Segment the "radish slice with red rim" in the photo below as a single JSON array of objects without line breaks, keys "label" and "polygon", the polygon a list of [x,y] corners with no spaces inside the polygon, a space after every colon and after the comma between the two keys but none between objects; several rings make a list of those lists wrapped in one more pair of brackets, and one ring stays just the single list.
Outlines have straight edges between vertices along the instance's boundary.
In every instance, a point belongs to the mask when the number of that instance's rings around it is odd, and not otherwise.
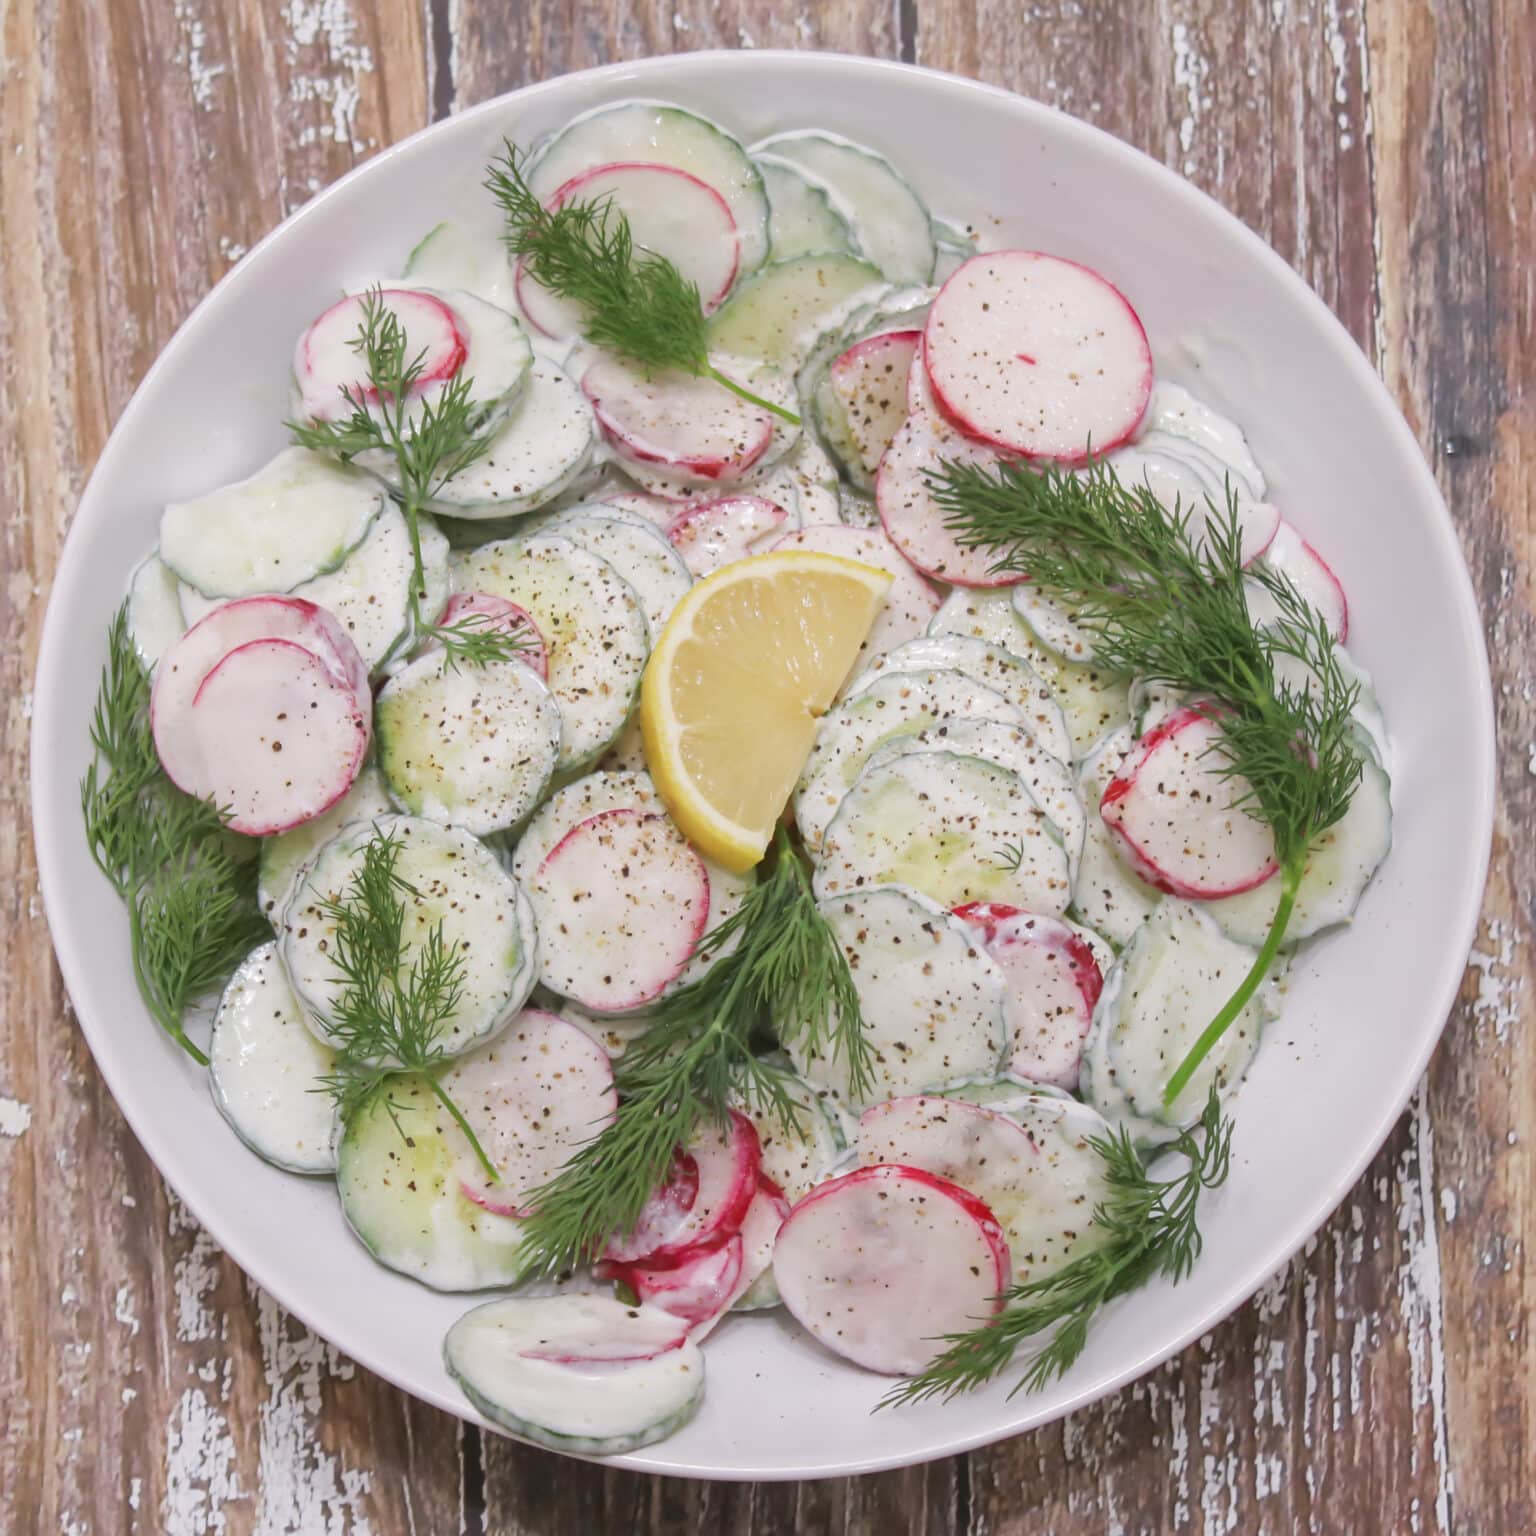
[{"label": "radish slice with red rim", "polygon": [[1347,641],[1349,629],[1348,601],[1343,586],[1331,568],[1311,544],[1307,542],[1293,526],[1282,518],[1263,554],[1263,563],[1272,572],[1289,579],[1302,599],[1322,616],[1335,640],[1342,645]]},{"label": "radish slice with red rim", "polygon": [[[583,171],[560,186],[545,204],[553,211],[571,203],[603,204],[627,221],[637,253],[650,253],[668,260],[698,289],[703,312],[710,315],[725,298],[734,283],[740,259],[741,236],[728,204],[714,188],[685,170],[667,165],[623,160]],[[585,318],[581,306],[551,293],[530,276],[525,258],[517,266],[517,301],[533,324],[552,337],[564,339],[580,334]]]},{"label": "radish slice with red rim", "polygon": [[590,817],[566,834],[540,864],[531,889],[538,906],[543,982],[553,990],[598,1013],[620,1013],[640,1007],[658,997],[689,963],[704,932],[709,908],[710,879],[703,862],[666,815],[621,808]]},{"label": "radish slice with red rim", "polygon": [[1144,416],[1153,383],[1152,355],[1140,319],[1120,291],[1096,272],[1069,260],[1032,251],[1012,250],[975,255],[953,273],[934,300],[925,330],[924,354],[934,391],[945,413],[969,436],[1011,452],[1073,462],[1109,452],[1134,434]]},{"label": "radish slice with red rim", "polygon": [[713,482],[740,477],[764,455],[775,435],[771,413],[743,399],[711,378],[694,376],[675,370],[650,374],[615,357],[600,354],[583,376],[580,384],[617,455],[642,465],[664,466],[668,472],[698,481]]},{"label": "radish slice with red rim", "polygon": [[835,452],[842,454],[868,485],[884,453],[905,420],[909,375],[923,335],[919,330],[883,332],[854,343],[830,362],[823,387],[818,392],[818,416]]},{"label": "radish slice with red rim", "polygon": [[[364,325],[366,293],[341,298],[312,322],[297,344],[293,363],[303,416],[315,420],[341,419],[351,414],[356,402],[377,400],[378,392],[367,376],[366,364],[354,345]],[[378,291],[378,302],[397,319],[405,337],[405,356],[422,359],[417,389],[453,378],[468,357],[469,341],[466,329],[451,307],[436,295],[406,288],[388,288]]]},{"label": "radish slice with red rim", "polygon": [[605,1248],[606,1259],[619,1263],[645,1259],[664,1246],[677,1231],[698,1198],[700,1179],[698,1163],[689,1153],[679,1148],[675,1153],[666,1178],[652,1193],[631,1231],[611,1237]]},{"label": "radish slice with red rim", "polygon": [[1006,1070],[1028,1081],[1076,1090],[1083,1045],[1103,983],[1102,969],[1092,947],[1070,924],[1049,915],[1033,913],[1001,903],[973,903],[956,908],[954,914],[979,930],[985,949],[1001,969],[1008,984],[1004,1010],[1012,1044]]},{"label": "radish slice with red rim", "polygon": [[458,1124],[445,1124],[444,1133],[463,1170],[459,1186],[468,1198],[497,1215],[524,1217],[534,1213],[530,1197],[553,1178],[579,1147],[610,1125],[618,1108],[610,1059],[598,1043],[576,1025],[546,1010],[524,1009],[501,1034],[455,1061],[441,1082],[464,1115],[500,1177],[492,1183]]},{"label": "radish slice with red rim", "polygon": [[1222,772],[1220,716],[1213,710],[1191,707],[1177,710],[1140,740],[1103,792],[1099,812],[1122,854],[1147,883],[1169,894],[1197,900],[1234,895],[1262,884],[1277,872],[1273,836],[1266,824],[1241,808],[1247,782]]},{"label": "radish slice with red rim", "polygon": [[548,1297],[517,1298],[525,1310],[526,1337],[517,1349],[522,1358],[563,1364],[616,1363],[649,1360],[682,1347],[689,1337],[686,1325],[669,1311],[654,1307],[634,1307],[601,1294],[564,1294]]},{"label": "radish slice with red rim", "polygon": [[745,495],[722,498],[690,507],[673,519],[667,535],[694,577],[703,577],[725,565],[750,555],[759,542],[776,534],[789,517],[784,508],[760,496]]},{"label": "radish slice with red rim", "polygon": [[[457,593],[451,597],[437,620],[437,627],[445,628],[463,625],[472,629],[504,630],[517,636],[524,644],[514,657],[546,680],[548,675],[547,646],[531,615],[523,608],[505,599],[485,593]],[[440,646],[441,642],[433,638],[425,649]]]},{"label": "radish slice with red rim", "polygon": [[995,1217],[982,1201],[947,1179],[914,1168],[888,1164],[862,1168],[821,1185],[795,1207],[779,1231],[774,1254],[774,1275],[785,1305],[802,1326],[829,1349],[870,1370],[890,1374],[918,1373],[944,1348],[941,1335],[968,1331],[998,1310],[1011,1273],[1008,1246]]},{"label": "radish slice with red rim", "polygon": [[600,1266],[602,1275],[627,1285],[642,1302],[658,1306],[687,1323],[691,1332],[721,1317],[744,1287],[742,1283],[744,1244],[739,1232],[714,1247],[696,1246],[670,1266],[609,1262]]},{"label": "radish slice with red rim", "polygon": [[156,749],[166,773],[186,794],[210,800],[225,812],[231,830],[255,837],[277,834],[320,815],[347,792],[360,769],[372,735],[368,694],[341,683],[321,657],[291,639],[262,638],[246,641],[223,656],[203,677],[188,707],[183,696],[159,697],[152,717]]}]

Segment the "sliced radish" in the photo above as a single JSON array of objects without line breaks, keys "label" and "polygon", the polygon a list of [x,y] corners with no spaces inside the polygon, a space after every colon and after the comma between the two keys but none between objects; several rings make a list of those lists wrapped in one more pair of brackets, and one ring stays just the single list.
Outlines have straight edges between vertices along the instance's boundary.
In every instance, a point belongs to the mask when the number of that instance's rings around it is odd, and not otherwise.
[{"label": "sliced radish", "polygon": [[602,1276],[627,1284],[642,1303],[653,1303],[687,1323],[691,1331],[721,1316],[742,1289],[744,1243],[738,1232],[714,1247],[695,1246],[679,1261],[667,1267],[642,1263],[608,1263],[600,1266]]},{"label": "sliced radish", "polygon": [[651,1202],[634,1231],[610,1241],[605,1256],[619,1262],[641,1261],[653,1267],[684,1260],[694,1248],[714,1246],[739,1229],[748,1206],[757,1191],[760,1168],[760,1148],[755,1129],[748,1118],[732,1110],[728,1127],[706,1126],[695,1135],[686,1152],[697,1173],[696,1196],[683,1208],[680,1200],[666,1197]]},{"label": "sliced radish", "polygon": [[682,1347],[688,1337],[687,1327],[672,1313],[659,1308],[630,1306],[602,1294],[568,1294],[522,1300],[525,1333],[516,1350],[523,1358],[565,1364],[626,1362],[652,1359]]},{"label": "sliced radish", "polygon": [[925,329],[924,358],[940,406],[968,435],[1008,451],[1073,462],[1108,452],[1131,437],[1144,417],[1153,382],[1152,357],[1142,324],[1126,298],[1103,277],[1078,263],[1038,252],[1014,250],[972,256],[953,273],[933,303]]},{"label": "sliced radish", "polygon": [[985,949],[1002,970],[1008,984],[1005,1012],[1012,1042],[1007,1070],[1028,1081],[1076,1090],[1083,1044],[1104,982],[1099,962],[1088,942],[1069,924],[1057,918],[998,903],[972,903],[955,909],[956,915],[979,930]]},{"label": "sliced radish", "polygon": [[929,400],[921,356],[913,359],[909,397],[915,395],[919,405],[890,443],[880,463],[875,482],[876,505],[884,531],[898,551],[923,575],[964,587],[993,587],[1010,585],[1022,579],[1016,574],[992,572],[993,555],[989,550],[962,547],[946,524],[946,511],[935,501],[928,477],[948,461],[991,468],[999,461],[995,450],[967,439]]},{"label": "sliced radish", "polygon": [[810,550],[836,555],[887,571],[894,578],[882,608],[862,647],[855,676],[872,660],[925,633],[940,606],[939,596],[928,582],[914,570],[881,529],[863,529],[840,525],[817,525],[786,534],[772,546],[777,550]]},{"label": "sliced radish", "polygon": [[1347,641],[1349,628],[1348,604],[1344,588],[1332,570],[1315,549],[1290,523],[1280,519],[1276,530],[1263,554],[1264,564],[1271,570],[1289,579],[1301,597],[1324,618],[1331,633],[1340,645]]},{"label": "sliced radish", "polygon": [[782,507],[762,497],[749,495],[720,498],[689,507],[671,521],[667,535],[692,574],[698,578],[753,553],[755,545],[779,531],[789,515]]},{"label": "sliced radish", "polygon": [[602,355],[589,366],[580,383],[618,456],[637,463],[664,466],[669,472],[709,482],[740,476],[763,456],[775,436],[772,414],[746,401],[713,380],[673,371],[651,375],[614,357]]},{"label": "sliced radish", "polygon": [[1266,556],[1273,544],[1283,522],[1280,512],[1272,503],[1239,501],[1238,512],[1239,546],[1243,565],[1247,567]]},{"label": "sliced radish", "polygon": [[[365,363],[355,345],[363,324],[367,294],[346,296],[321,314],[307,329],[297,344],[293,366],[304,416],[317,420],[339,419],[350,414],[356,402],[377,400],[377,389],[368,379]],[[404,334],[407,359],[422,358],[418,388],[453,378],[468,356],[468,335],[455,311],[435,295],[411,289],[391,288],[379,291],[379,302],[399,323]]]},{"label": "sliced radish", "polygon": [[666,1179],[653,1191],[631,1231],[611,1237],[604,1250],[608,1259],[620,1263],[644,1259],[665,1245],[677,1231],[697,1200],[700,1187],[699,1167],[696,1158],[679,1148],[675,1154]]},{"label": "sliced radish", "polygon": [[859,341],[839,355],[828,367],[827,386],[840,414],[839,423],[858,464],[866,473],[873,476],[887,447],[905,420],[909,374],[923,335],[919,330],[885,332]]},{"label": "sliced radish", "polygon": [[577,1025],[544,1010],[526,1009],[493,1041],[456,1060],[441,1082],[463,1114],[500,1177],[491,1183],[457,1123],[444,1131],[464,1170],[459,1186],[468,1198],[499,1216],[532,1215],[529,1197],[554,1177],[579,1146],[601,1132],[615,1117],[617,1102],[610,1059],[600,1045]]},{"label": "sliced radish", "polygon": [[271,836],[314,818],[346,794],[362,765],[372,734],[369,696],[339,680],[325,659],[291,639],[249,639],[226,654],[204,675],[188,706],[183,695],[159,697],[152,717],[156,750],[168,776],[187,794],[210,800],[226,812],[231,830],[253,836]]},{"label": "sliced radish", "polygon": [[1197,706],[1178,709],[1138,742],[1103,792],[1099,812],[1122,854],[1141,877],[1160,891],[1194,900],[1219,898],[1248,890],[1271,878],[1278,869],[1271,829],[1239,806],[1247,784],[1221,772],[1220,717]]},{"label": "sliced radish", "polygon": [[880,1165],[854,1171],[818,1187],[792,1210],[779,1232],[774,1253],[774,1274],[782,1299],[797,1321],[829,1349],[870,1370],[891,1374],[920,1372],[944,1347],[940,1335],[972,1330],[978,1321],[997,1312],[1011,1271],[1008,1247],[998,1223],[985,1204],[951,1181],[911,1167]]},{"label": "sliced radish", "polygon": [[[524,647],[516,653],[516,659],[532,669],[542,678],[548,678],[548,650],[544,639],[527,610],[503,598],[484,593],[456,593],[448,601],[437,621],[439,628],[455,626],[473,620],[474,626],[494,630],[504,630],[518,636]],[[435,640],[429,643],[428,649],[441,643]]]},{"label": "sliced radish", "polygon": [[667,815],[624,809],[596,814],[568,832],[540,864],[533,888],[546,917],[539,927],[543,984],[597,1013],[616,1013],[638,1008],[660,995],[686,966],[704,932],[709,908],[710,879],[705,865]]},{"label": "sliced radish", "polygon": [[[666,258],[697,288],[705,315],[714,312],[734,284],[740,258],[741,236],[728,204],[713,187],[682,169],[666,165],[637,162],[618,162],[589,169],[565,182],[546,203],[552,211],[569,204],[605,204],[611,214],[625,218],[637,251]],[[518,265],[517,296],[524,313],[542,332],[564,340],[580,333],[585,317],[579,305],[550,293],[528,274],[525,260]]]}]

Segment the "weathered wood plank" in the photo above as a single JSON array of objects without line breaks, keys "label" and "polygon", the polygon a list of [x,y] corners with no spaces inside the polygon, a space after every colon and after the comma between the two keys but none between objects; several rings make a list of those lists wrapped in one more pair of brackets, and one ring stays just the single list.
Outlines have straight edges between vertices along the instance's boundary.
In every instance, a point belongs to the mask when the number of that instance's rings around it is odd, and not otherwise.
[{"label": "weathered wood plank", "polygon": [[0,988],[0,1346],[6,1373],[5,1437],[0,1452],[0,1530],[195,1532],[396,1530],[409,1510],[425,1530],[457,1529],[459,1427],[354,1369],[254,1292],[168,1197],[97,1078],[62,997],[40,909],[25,805],[28,693],[47,584],[76,497],[115,417],[182,317],[248,243],[357,159],[415,127],[425,116],[421,35],[411,23],[382,27],[337,0],[291,0],[287,6],[103,5],[94,0],[49,0],[5,9],[0,196],[7,236],[0,248],[0,473],[6,494],[0,615],[6,627],[0,854],[11,877],[1,915],[7,960]]},{"label": "weathered wood plank", "polygon": [[1536,1125],[1536,1006],[1530,946],[1536,854],[1530,829],[1536,809],[1536,643],[1531,566],[1536,507],[1536,273],[1530,254],[1536,234],[1536,13],[1516,4],[1370,7],[1376,204],[1379,209],[1383,371],[1430,454],[1465,545],[1484,607],[1501,743],[1500,801],[1484,926],[1460,1009],[1430,1072],[1446,1315],[1447,1399],[1456,1527],[1468,1531],[1512,1532],[1536,1529],[1536,1411],[1530,1386],[1536,1366],[1527,1252],[1536,1217],[1530,1146]]}]

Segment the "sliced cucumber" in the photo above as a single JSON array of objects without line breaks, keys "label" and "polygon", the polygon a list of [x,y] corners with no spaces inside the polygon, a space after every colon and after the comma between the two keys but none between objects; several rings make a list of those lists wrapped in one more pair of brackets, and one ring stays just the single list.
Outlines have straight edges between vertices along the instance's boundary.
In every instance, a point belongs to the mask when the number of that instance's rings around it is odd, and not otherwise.
[{"label": "sliced cucumber", "polygon": [[153,672],[163,651],[186,630],[187,624],[183,615],[177,576],[153,553],[136,568],[130,583],[127,604],[127,625],[137,656],[147,672]]},{"label": "sliced cucumber", "polygon": [[838,499],[840,520],[850,526],[867,529],[880,527],[878,511],[872,497],[849,485],[838,486]]},{"label": "sliced cucumber", "polygon": [[[512,1434],[558,1451],[587,1456],[619,1455],[671,1436],[695,1415],[704,1393],[705,1357],[692,1339],[644,1358],[604,1362],[540,1358],[529,1351],[557,1346],[570,1329],[562,1314],[590,1309],[600,1298],[566,1295],[543,1298],[504,1298],[473,1309],[451,1327],[444,1342],[445,1366],[480,1413]],[[660,1307],[627,1308],[614,1301],[612,1307],[626,1316],[615,1328],[626,1327],[644,1341],[667,1330],[648,1326]]]},{"label": "sliced cucumber", "polygon": [[311,1032],[278,960],[276,943],[269,942],[252,951],[227,983],[214,1018],[208,1053],[211,1090],[217,1107],[242,1140],[263,1159],[291,1172],[328,1175],[336,1170],[338,1126],[332,1097],[324,1090],[323,1079],[334,1069],[334,1053]]},{"label": "sliced cucumber", "polygon": [[[813,433],[803,432],[793,451],[761,472],[750,476],[743,489],[777,503],[790,512],[794,529],[841,522],[837,471]],[[786,524],[784,532],[794,531]]]},{"label": "sliced cucumber", "polygon": [[814,1051],[800,1038],[787,1042],[788,1053],[800,1075],[856,1111],[888,1097],[936,1089],[957,1080],[996,1073],[1006,1046],[1003,977],[963,922],[924,897],[898,887],[886,887],[820,903],[821,910],[846,955],[859,998],[863,1034],[871,1050],[873,1083],[864,1093],[854,1093],[844,1057]]},{"label": "sliced cucumber", "polygon": [[548,680],[562,716],[562,741],[557,769],[567,773],[593,760],[619,735],[634,705],[649,648],[646,619],[639,597],[611,564],[563,536],[539,534],[522,541],[498,541],[475,550],[459,565],[456,579],[461,588],[503,597],[528,611],[548,647]]},{"label": "sliced cucumber", "polygon": [[1071,757],[1081,757],[1106,733],[1129,720],[1128,691],[1129,679],[1097,667],[1069,662],[1040,644],[1014,608],[1009,592],[958,588],[951,593],[929,626],[929,635],[949,633],[977,637],[1007,649],[1026,661],[1049,686],[1061,710],[1072,744]]},{"label": "sliced cucumber", "polygon": [[367,846],[378,837],[391,836],[401,845],[395,872],[412,890],[405,900],[403,965],[410,966],[433,930],[441,925],[445,946],[462,957],[464,971],[459,999],[438,1039],[448,1054],[458,1054],[498,1032],[523,1004],[538,975],[537,937],[532,915],[516,883],[484,845],[467,832],[405,815],[350,825],[319,850],[284,911],[280,953],[289,979],[321,1036],[346,984],[332,959],[335,926],[320,905],[341,899],[360,869]]},{"label": "sliced cucumber", "polygon": [[767,266],[743,283],[709,322],[710,350],[747,358],[759,358],[786,369],[795,368],[823,328],[837,321],[882,281],[879,270],[853,255],[807,255]]},{"label": "sliced cucumber", "polygon": [[892,282],[927,282],[933,275],[936,250],[931,220],[925,205],[889,162],[875,151],[838,136],[813,129],[778,134],[751,147],[755,155],[770,153],[811,173],[830,188],[848,214],[859,247]]},{"label": "sliced cucumber", "polygon": [[1077,781],[1078,794],[1088,820],[1082,854],[1073,888],[1072,912],[1078,919],[1119,947],[1126,944],[1159,902],[1160,894],[1136,874],[1117,856],[1113,840],[1099,815],[1101,796],[1134,742],[1128,726],[1121,726],[1104,737],[1080,764]]},{"label": "sliced cucumber", "polygon": [[1011,599],[1016,611],[1039,644],[1065,661],[1080,664],[1091,664],[1095,661],[1093,634],[1081,623],[1071,606],[1058,597],[1029,582],[1023,582],[1011,588]]},{"label": "sliced cucumber", "polygon": [[531,813],[547,789],[561,746],[561,713],[547,685],[530,667],[518,660],[494,661],[478,666],[463,666],[438,647],[397,672],[378,694],[375,711],[379,764],[393,799],[411,814],[481,835],[515,826]]},{"label": "sliced cucumber", "polygon": [[1166,381],[1155,383],[1137,445],[1152,451],[1174,447],[1165,440],[1171,438],[1196,451],[1190,462],[1208,480],[1214,480],[1218,498],[1228,477],[1254,500],[1262,500],[1266,492],[1266,482],[1240,427],[1194,398],[1186,389]]},{"label": "sliced cucumber", "polygon": [[844,798],[825,833],[815,879],[816,895],[824,900],[881,885],[904,885],[950,909],[969,902],[999,902],[1050,916],[1064,913],[1071,899],[1070,864],[1058,830],[1041,809],[1020,776],[994,762],[942,750],[903,756],[863,773]]},{"label": "sliced cucumber", "polygon": [[384,506],[384,497],[370,477],[323,454],[291,445],[250,477],[195,499],[167,505],[160,521],[160,559],[181,579],[207,597],[224,598],[289,591],[338,567],[362,541]]},{"label": "sliced cucumber", "polygon": [[714,188],[728,204],[741,235],[741,271],[748,274],[762,264],[768,251],[769,203],[760,175],[740,143],[723,128],[700,115],[661,101],[636,100],[603,106],[576,117],[541,149],[529,173],[529,184],[539,200],[547,202],[572,177],[598,166],[627,162],[669,165],[685,171]]},{"label": "sliced cucumber", "polygon": [[342,827],[352,822],[395,813],[398,808],[390,798],[377,765],[371,761],[366,763],[344,797],[320,816],[279,835],[261,840],[258,897],[262,912],[280,930],[282,914],[302,876],[305,867],[323,845],[329,842]]},{"label": "sliced cucumber", "polygon": [[1110,1121],[1126,1124],[1141,1139],[1156,1142],[1199,1117],[1213,1084],[1225,1092],[1236,1086],[1253,1058],[1264,1023],[1275,1015],[1268,984],[1253,997],[1198,1068],[1171,1107],[1163,1104],[1163,1094],[1172,1074],[1251,967],[1256,952],[1227,938],[1209,915],[1193,904],[1167,897],[1140,926],[1105,980],[1084,1051],[1081,1084],[1084,1097]]},{"label": "sliced cucumber", "polygon": [[808,850],[818,854],[827,827],[841,800],[861,773],[867,758],[879,745],[897,736],[911,735],[946,721],[971,718],[996,720],[1022,728],[1026,723],[1020,710],[998,693],[962,673],[938,668],[925,671],[895,673],[880,677],[855,697],[845,699],[824,716],[791,803],[796,822]]},{"label": "sliced cucumber", "polygon": [[825,184],[791,162],[775,155],[765,154],[753,158],[763,180],[770,204],[769,257],[775,263],[810,254],[842,253],[857,254],[857,247],[848,221]]},{"label": "sliced cucumber", "polygon": [[958,671],[995,692],[1019,709],[1026,725],[1044,751],[1062,760],[1072,757],[1072,745],[1062,713],[1049,686],[1025,658],[1006,649],[969,636],[932,634],[913,638],[874,660],[849,688],[847,697],[854,697],[878,677],[888,673],[939,670]]},{"label": "sliced cucumber", "polygon": [[423,1077],[407,1076],[390,1079],[389,1086],[352,1114],[342,1134],[337,1161],[337,1186],[344,1216],[356,1235],[380,1263],[440,1291],[459,1292],[511,1284],[517,1275],[522,1225],[518,1219],[490,1212],[467,1197],[461,1182],[473,1170],[445,1133],[452,1122]]},{"label": "sliced cucumber", "polygon": [[1019,775],[1055,828],[1060,842],[1066,851],[1074,883],[1086,830],[1086,817],[1071,768],[1041,748],[1027,728],[991,721],[955,720],[909,736],[896,737],[871,752],[865,764],[866,775],[905,755],[946,750],[992,762]]},{"label": "sliced cucumber", "polygon": [[946,1089],[945,1097],[980,1106],[1011,1117],[1018,1110],[1025,1108],[1037,1097],[1070,1099],[1063,1090],[1034,1084],[1007,1071],[994,1076],[978,1078],[951,1085]]},{"label": "sliced cucumber", "polygon": [[772,1181],[792,1206],[827,1176],[848,1151],[848,1132],[843,1114],[827,1094],[796,1074],[788,1062],[764,1058],[759,1065],[782,1092],[795,1111],[792,1128],[787,1128],[772,1104],[736,1098],[732,1103],[752,1120],[758,1135],[762,1174]]},{"label": "sliced cucumber", "polygon": [[693,583],[686,564],[661,530],[640,516],[598,503],[560,513],[540,530],[566,538],[608,562],[633,589],[641,603],[652,644],[658,638],[673,608]]},{"label": "sliced cucumber", "polygon": [[440,292],[467,292],[500,309],[516,314],[515,272],[502,239],[490,228],[447,221],[435,225],[410,253],[404,271],[405,278]]},{"label": "sliced cucumber", "polygon": [[[527,383],[482,456],[438,487],[429,503],[435,511],[461,519],[497,518],[530,512],[548,504],[570,487],[587,469],[599,439],[592,411],[576,382],[558,364],[537,356],[530,367]],[[398,490],[398,476],[390,467],[382,477]]]},{"label": "sliced cucumber", "polygon": [[[1323,833],[1310,850],[1284,941],[1288,947],[1322,930],[1350,921],[1368,883],[1390,850],[1392,831],[1390,779],[1361,741],[1362,777],[1348,810],[1337,824]],[[1261,945],[1274,917],[1280,894],[1277,879],[1240,894],[1201,904],[1229,939],[1255,947]]]}]

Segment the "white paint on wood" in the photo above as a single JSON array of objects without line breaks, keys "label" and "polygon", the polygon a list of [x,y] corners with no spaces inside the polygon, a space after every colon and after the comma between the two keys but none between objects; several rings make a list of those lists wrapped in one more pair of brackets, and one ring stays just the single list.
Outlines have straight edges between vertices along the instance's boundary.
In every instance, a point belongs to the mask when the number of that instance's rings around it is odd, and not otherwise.
[{"label": "white paint on wood", "polygon": [[0,1097],[0,1136],[17,1139],[27,1131],[31,1123],[32,1111],[29,1105],[7,1097]]}]

